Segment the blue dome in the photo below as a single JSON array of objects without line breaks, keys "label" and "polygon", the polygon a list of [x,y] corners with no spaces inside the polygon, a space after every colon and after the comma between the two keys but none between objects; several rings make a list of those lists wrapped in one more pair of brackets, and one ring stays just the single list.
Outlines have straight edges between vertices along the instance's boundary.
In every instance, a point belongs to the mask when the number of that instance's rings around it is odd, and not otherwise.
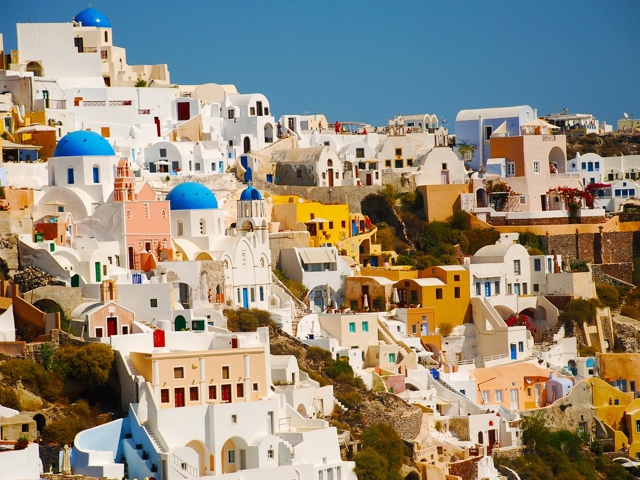
[{"label": "blue dome", "polygon": [[84,130],[79,130],[65,135],[58,143],[53,155],[55,157],[82,156],[111,156],[115,155],[113,148],[105,138],[95,132]]},{"label": "blue dome", "polygon": [[73,20],[82,24],[82,26],[89,27],[111,27],[111,24],[108,18],[102,13],[92,8],[87,8],[81,12],[76,15]]},{"label": "blue dome", "polygon": [[214,209],[218,209],[218,203],[214,193],[205,186],[195,182],[186,182],[178,185],[171,190],[165,199],[170,201],[170,210],[193,210]]},{"label": "blue dome", "polygon": [[250,185],[241,193],[240,200],[261,200],[263,199],[262,195],[259,190],[255,189],[254,187]]}]

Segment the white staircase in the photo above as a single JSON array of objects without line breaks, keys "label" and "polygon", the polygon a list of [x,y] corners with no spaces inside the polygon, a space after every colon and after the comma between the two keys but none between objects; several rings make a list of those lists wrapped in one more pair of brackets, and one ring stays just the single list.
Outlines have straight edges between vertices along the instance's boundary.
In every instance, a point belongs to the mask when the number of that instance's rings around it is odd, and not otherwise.
[{"label": "white staircase", "polygon": [[147,424],[143,424],[142,427],[144,428],[156,451],[160,453],[164,453],[164,451],[160,443],[157,439],[155,435],[152,433]]},{"label": "white staircase", "polygon": [[334,396],[333,398],[334,400],[334,404],[339,406],[345,413],[348,411],[348,408],[341,403],[337,398],[337,397]]}]

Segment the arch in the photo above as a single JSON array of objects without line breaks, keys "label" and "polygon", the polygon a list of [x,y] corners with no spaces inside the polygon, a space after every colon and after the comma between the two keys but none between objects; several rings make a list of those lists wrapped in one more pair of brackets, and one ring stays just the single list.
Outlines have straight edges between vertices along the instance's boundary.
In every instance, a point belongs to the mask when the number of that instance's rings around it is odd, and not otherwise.
[{"label": "arch", "polygon": [[480,431],[478,433],[478,444],[484,445],[483,433],[484,432]]},{"label": "arch", "polygon": [[327,166],[329,167],[333,167],[333,163],[332,159],[328,159],[327,162]]},{"label": "arch", "polygon": [[243,222],[242,229],[243,231],[252,232],[253,232],[254,228],[253,222],[252,222],[249,220],[245,220],[245,222]]},{"label": "arch", "polygon": [[305,418],[309,418],[307,411],[307,410],[304,404],[300,403],[297,408],[297,412],[302,416]]},{"label": "arch", "polygon": [[564,167],[566,162],[566,157],[564,151],[560,147],[556,146],[551,149],[549,153],[549,163],[551,164],[555,163],[558,166],[562,166],[562,171],[559,170],[559,173],[563,173],[565,169]]},{"label": "arch", "polygon": [[36,423],[37,429],[38,432],[42,432],[46,425],[46,418],[43,414],[39,413],[35,415],[34,415],[33,419]]},{"label": "arch", "polygon": [[175,317],[174,324],[174,331],[179,331],[186,330],[186,320],[184,316],[180,315],[179,315]]},{"label": "arch", "polygon": [[200,441],[196,440],[192,440],[184,446],[190,448],[198,455],[198,464],[199,474],[203,474],[206,470],[206,464],[205,462],[207,449],[205,445]]},{"label": "arch", "polygon": [[494,307],[497,312],[501,317],[504,320],[508,319],[509,317],[515,313],[512,309],[506,306],[502,305],[498,305]]},{"label": "arch", "polygon": [[213,260],[213,257],[207,252],[199,252],[195,259],[196,261],[200,261]]},{"label": "arch", "polygon": [[249,153],[251,150],[251,140],[249,136],[245,136],[243,142],[243,152],[245,153]]},{"label": "arch", "polygon": [[93,183],[96,184],[100,183],[100,167],[98,164],[94,164],[92,168],[92,175]]},{"label": "arch", "polygon": [[265,143],[273,143],[274,136],[273,135],[273,127],[271,123],[266,123],[264,126],[264,139]]},{"label": "arch", "polygon": [[248,446],[246,441],[239,437],[231,437],[223,444],[222,451],[222,457],[221,461],[222,467],[222,474],[233,473],[237,472],[239,470],[246,469],[246,465],[242,465],[242,456],[241,451],[246,452]]},{"label": "arch", "polygon": [[32,62],[28,62],[26,69],[27,72],[31,72],[37,77],[42,77],[43,75],[43,68],[40,62],[34,61],[30,61]]},{"label": "arch", "polygon": [[180,297],[180,302],[185,309],[192,309],[192,288],[189,284],[182,282],[178,282],[178,289]]},{"label": "arch", "polygon": [[200,276],[200,299],[202,302],[206,302],[208,298],[208,276],[207,272],[203,271]]},{"label": "arch", "polygon": [[478,208],[482,208],[487,206],[487,194],[485,189],[483,188],[479,188],[476,192],[476,207]]},{"label": "arch", "polygon": [[133,214],[131,209],[128,209],[127,212],[127,217],[128,219],[132,219],[133,218]]},{"label": "arch", "polygon": [[162,209],[161,213],[161,217],[162,219],[166,219],[167,218],[167,214],[166,209]]}]

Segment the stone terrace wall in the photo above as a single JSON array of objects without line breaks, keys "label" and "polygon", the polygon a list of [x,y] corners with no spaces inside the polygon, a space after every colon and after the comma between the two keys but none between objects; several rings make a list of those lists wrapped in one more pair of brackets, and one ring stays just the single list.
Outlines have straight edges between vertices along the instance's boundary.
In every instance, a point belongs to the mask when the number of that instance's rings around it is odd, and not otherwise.
[{"label": "stone terrace wall", "polygon": [[599,233],[581,233],[557,235],[547,235],[542,237],[542,241],[549,255],[555,250],[557,254],[562,255],[563,260],[569,263],[578,259],[587,261],[593,264],[607,264],[632,262],[634,253],[634,237],[637,232],[603,232]]},{"label": "stone terrace wall", "polygon": [[478,473],[477,462],[483,457],[473,457],[457,462],[449,463],[449,474],[451,475],[458,476],[464,480],[476,480]]}]

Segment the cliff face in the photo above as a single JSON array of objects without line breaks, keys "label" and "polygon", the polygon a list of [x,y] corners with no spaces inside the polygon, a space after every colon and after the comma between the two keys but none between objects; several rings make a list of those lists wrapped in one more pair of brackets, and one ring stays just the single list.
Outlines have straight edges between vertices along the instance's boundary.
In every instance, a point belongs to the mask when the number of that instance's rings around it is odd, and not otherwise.
[{"label": "cliff face", "polygon": [[621,353],[631,353],[640,352],[640,322],[631,318],[618,315],[614,322],[614,333],[615,337],[614,352]]},{"label": "cliff face", "polygon": [[618,132],[601,135],[591,134],[581,137],[567,138],[567,158],[571,159],[575,158],[577,152],[583,155],[587,153],[595,153],[603,157],[608,157],[624,155],[635,155],[640,154],[640,133],[616,133]]}]

